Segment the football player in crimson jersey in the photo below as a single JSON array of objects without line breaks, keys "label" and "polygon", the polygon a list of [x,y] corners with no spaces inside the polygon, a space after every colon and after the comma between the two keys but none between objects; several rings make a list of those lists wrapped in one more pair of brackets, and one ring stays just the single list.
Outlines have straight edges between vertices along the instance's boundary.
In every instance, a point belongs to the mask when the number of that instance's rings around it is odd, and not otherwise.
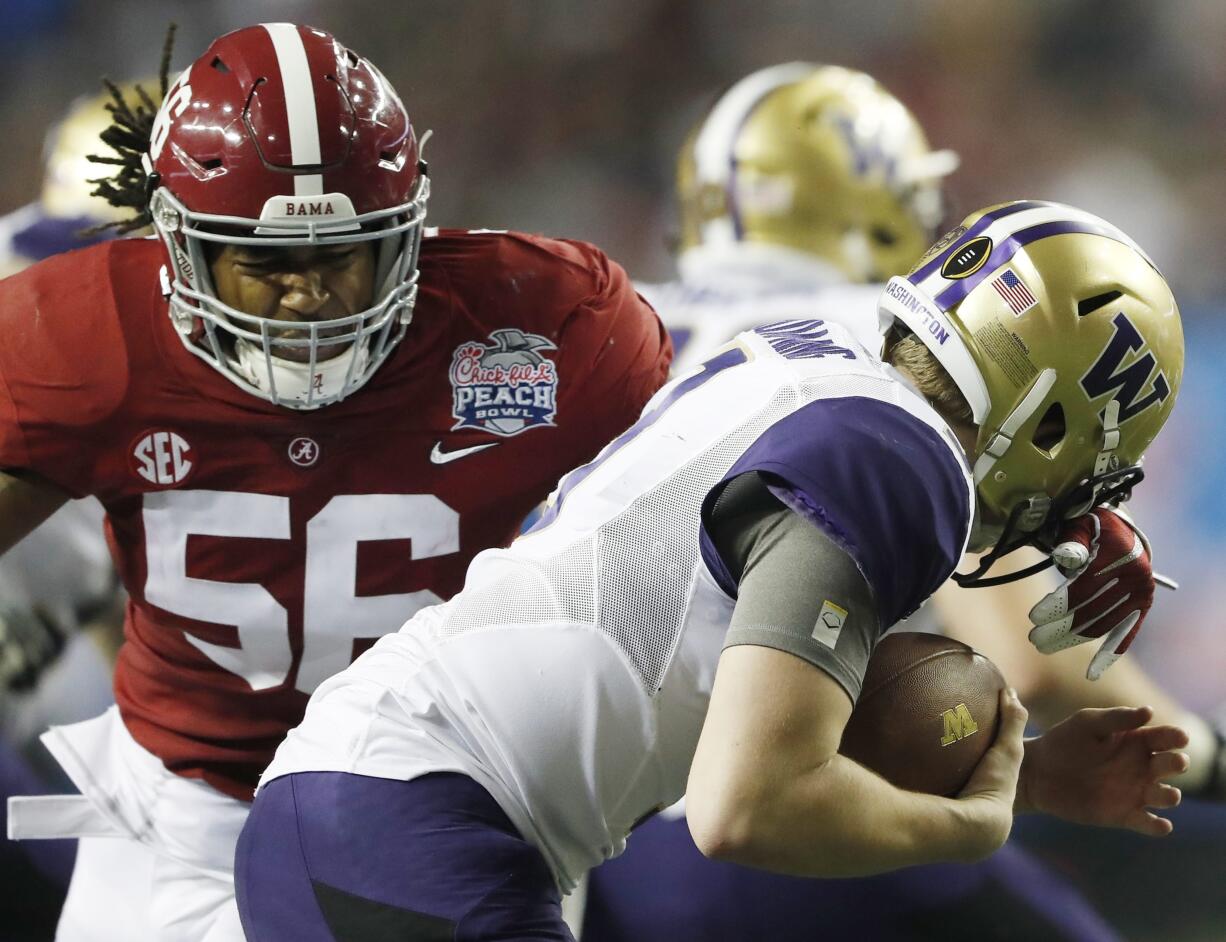
[{"label": "football player in crimson jersey", "polygon": [[50,731],[44,741],[81,789],[82,797],[18,803],[9,822],[16,837],[81,835],[78,861],[58,939],[241,939],[232,901],[233,850],[258,775],[318,684],[415,611],[458,591],[468,562],[481,549],[506,544],[563,472],[585,461],[632,422],[666,376],[672,349],[661,325],[618,266],[589,244],[501,232],[425,231],[429,179],[404,105],[378,69],[319,29],[269,23],[221,36],[153,103],[125,112],[107,137],[126,157],[104,194],[139,211],[132,226],[152,222],[159,239],[117,240],[45,261],[0,284],[0,548],[11,546],[70,497],[96,495],[107,509],[109,544],[131,599],[115,679],[118,708],[92,721]]}]

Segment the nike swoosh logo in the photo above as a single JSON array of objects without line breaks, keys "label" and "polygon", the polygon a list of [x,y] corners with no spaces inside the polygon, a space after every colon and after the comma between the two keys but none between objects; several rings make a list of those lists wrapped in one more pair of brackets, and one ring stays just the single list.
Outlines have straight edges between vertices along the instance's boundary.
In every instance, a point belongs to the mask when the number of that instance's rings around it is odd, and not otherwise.
[{"label": "nike swoosh logo", "polygon": [[1144,553],[1144,547],[1139,537],[1133,532],[1134,543],[1129,553],[1121,557],[1111,564],[1100,570],[1099,575],[1107,573],[1126,565],[1139,558]]},{"label": "nike swoosh logo", "polygon": [[435,464],[445,464],[498,445],[500,442],[495,441],[446,452],[443,451],[439,442],[435,443],[430,455],[431,462]]}]

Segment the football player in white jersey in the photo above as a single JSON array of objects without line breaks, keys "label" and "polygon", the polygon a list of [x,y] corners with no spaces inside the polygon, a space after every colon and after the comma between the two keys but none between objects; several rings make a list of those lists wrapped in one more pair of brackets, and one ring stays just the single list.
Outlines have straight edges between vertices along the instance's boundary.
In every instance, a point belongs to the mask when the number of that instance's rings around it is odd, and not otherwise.
[{"label": "football player in white jersey", "polygon": [[913,114],[869,75],[841,67],[792,62],[753,72],[729,88],[689,133],[678,158],[677,178],[680,224],[676,282],[638,285],[640,292],[661,312],[675,340],[674,372],[684,372],[739,331],[785,318],[814,317],[835,320],[852,329],[866,346],[878,348],[877,298],[886,279],[905,272],[938,235],[945,216],[942,180],[959,165],[952,151],[932,149]]},{"label": "football player in white jersey", "polygon": [[[1180,729],[1144,726],[1149,710],[1081,711],[1042,738],[1021,742],[1026,713],[1011,692],[1002,695],[1002,731],[960,796],[950,799],[901,791],[836,751],[877,637],[945,582],[966,547],[1063,546],[1091,521],[1103,538],[1118,533],[1113,505],[1142,477],[1136,463],[1171,411],[1182,378],[1183,342],[1177,306],[1161,274],[1127,236],[1101,219],[1060,204],[1021,201],[977,211],[936,245],[910,277],[890,279],[879,306],[891,328],[883,359],[834,322],[793,319],[748,332],[658,392],[633,427],[561,481],[538,525],[506,550],[487,550],[472,562],[461,594],[416,616],[314,692],[302,724],[285,739],[264,775],[235,857],[239,907],[248,939],[569,938],[558,900],[586,869],[621,852],[634,825],[687,793],[690,830],[705,855],[808,877],[861,875],[923,863],[980,859],[1003,844],[1018,809],[1163,835],[1171,824],[1150,811],[1177,805],[1180,792],[1160,781],[1187,766]],[[1135,630],[1153,579],[1141,553],[1107,595]],[[1061,623],[1051,629],[1065,647],[1102,634]],[[1123,633],[1111,631],[1095,667],[1106,669],[1119,650]],[[1128,352],[1132,379],[1122,383],[1119,369]],[[1100,562],[1122,553],[1100,545]],[[1033,304],[1010,298],[1018,284]],[[836,627],[821,614],[846,612]]]},{"label": "football player in white jersey", "polygon": [[[103,534],[101,505],[91,499],[69,503],[36,531],[20,550],[0,559],[0,690],[20,692],[17,700],[0,701],[0,724],[11,739],[30,741],[50,724],[69,722],[92,715],[110,700],[108,657],[121,639],[107,635],[103,625],[118,627],[114,609],[120,593]],[[95,186],[87,179],[100,173],[90,156],[108,152],[99,135],[113,119],[106,107],[113,99],[106,93],[76,99],[46,137],[44,177],[38,199],[0,218],[0,277],[8,276],[44,258],[113,237],[113,233],[90,231],[118,217],[116,210],[90,192]],[[56,669],[68,682],[42,675],[66,645],[72,667]],[[93,639],[75,636],[82,623],[97,624],[103,632]],[[120,95],[135,97],[137,82],[116,86]],[[103,665],[99,684],[87,681],[97,663]],[[54,682],[37,693],[25,694],[49,679]]]},{"label": "football player in white jersey", "polygon": [[[0,797],[62,789],[63,777],[36,738],[50,725],[78,722],[105,710],[111,702],[111,661],[122,636],[122,593],[104,540],[102,507],[93,499],[69,502],[0,561],[0,776]],[[98,136],[113,120],[106,108],[110,95],[91,95],[75,100],[46,137],[44,176],[38,198],[0,218],[0,278],[50,256],[112,236],[88,231],[117,217],[105,200],[89,195],[99,168],[87,158],[107,151]],[[73,866],[76,845],[63,840],[40,845],[8,844],[9,854],[0,856],[0,878],[9,889],[15,912],[0,905],[0,921],[36,936],[34,921],[45,917],[52,928]],[[135,95],[135,83],[123,83],[120,94]],[[25,858],[32,859],[38,875],[24,869]],[[46,916],[36,901],[47,896]]]},{"label": "football player in white jersey", "polygon": [[[933,149],[910,109],[869,75],[837,66],[792,62],[753,72],[727,89],[688,134],[677,161],[677,193],[681,222],[675,282],[637,286],[669,326],[676,350],[675,371],[686,372],[739,330],[782,319],[816,317],[843,324],[869,349],[880,349],[884,326],[876,305],[885,281],[908,270],[936,235],[945,212],[942,183],[959,164],[955,153]],[[976,869],[950,874],[945,867],[890,876],[863,886],[802,882],[705,861],[691,843],[680,803],[646,825],[629,854],[592,873],[587,919],[580,924],[575,894],[567,900],[571,926],[583,925],[584,942],[656,942],[686,931],[704,938],[740,939],[756,933],[778,940],[809,937],[813,914],[820,912],[828,932],[887,939],[897,924],[911,925],[930,900],[958,899],[967,912],[971,896],[994,896],[993,921],[1004,911],[1056,939],[1083,942],[1113,939],[1117,936],[1083,900],[1013,845]],[[1040,727],[1049,728],[1078,708],[1127,703],[1153,705],[1157,720],[1189,731],[1191,767],[1175,784],[1204,795],[1211,784],[1226,798],[1226,754],[1208,723],[1183,709],[1129,660],[1093,684],[1085,676],[1090,655],[1047,658],[1027,640],[1025,614],[1045,592],[1060,592],[1061,579],[1054,573],[969,594],[949,582],[913,621],[936,628],[987,653],[1016,687]],[[1041,558],[1035,550],[1016,554],[1028,563]],[[855,904],[859,895],[872,896],[872,908]],[[769,907],[745,903],[754,898],[773,900]]]}]

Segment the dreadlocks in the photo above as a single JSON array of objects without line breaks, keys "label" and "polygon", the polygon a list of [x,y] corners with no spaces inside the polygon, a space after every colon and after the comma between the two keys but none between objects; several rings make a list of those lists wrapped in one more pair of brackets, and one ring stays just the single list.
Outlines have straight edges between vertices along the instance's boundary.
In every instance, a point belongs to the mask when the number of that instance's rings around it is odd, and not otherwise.
[{"label": "dreadlocks", "polygon": [[87,232],[94,234],[113,229],[119,234],[127,234],[150,225],[152,220],[149,210],[149,178],[141,160],[149,148],[154,118],[168,90],[169,70],[176,25],[172,23],[168,28],[163,48],[159,74],[160,92],[156,103],[141,85],[135,85],[136,101],[127,100],[117,85],[104,77],[103,82],[112,99],[105,107],[113,117],[113,123],[100,135],[101,141],[119,156],[87,155],[90,162],[118,167],[112,176],[89,180],[95,187],[90,194],[104,198],[112,206],[134,210],[134,216],[94,227]]}]

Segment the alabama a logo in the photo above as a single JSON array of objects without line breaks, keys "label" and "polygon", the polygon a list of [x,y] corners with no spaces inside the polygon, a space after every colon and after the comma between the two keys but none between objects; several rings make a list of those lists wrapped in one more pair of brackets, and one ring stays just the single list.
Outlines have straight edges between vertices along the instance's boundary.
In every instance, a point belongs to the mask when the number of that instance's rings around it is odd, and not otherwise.
[{"label": "alabama a logo", "polygon": [[320,447],[316,441],[308,437],[302,436],[293,439],[289,445],[287,451],[288,458],[294,464],[300,467],[310,467],[317,463],[320,456]]},{"label": "alabama a logo", "polygon": [[514,329],[502,329],[491,332],[488,345],[478,342],[465,343],[454,351],[449,375],[453,390],[453,415],[458,420],[453,429],[478,429],[504,436],[512,436],[533,427],[554,425],[558,379],[555,362],[544,357],[544,351],[556,349],[556,345],[544,337]]}]

